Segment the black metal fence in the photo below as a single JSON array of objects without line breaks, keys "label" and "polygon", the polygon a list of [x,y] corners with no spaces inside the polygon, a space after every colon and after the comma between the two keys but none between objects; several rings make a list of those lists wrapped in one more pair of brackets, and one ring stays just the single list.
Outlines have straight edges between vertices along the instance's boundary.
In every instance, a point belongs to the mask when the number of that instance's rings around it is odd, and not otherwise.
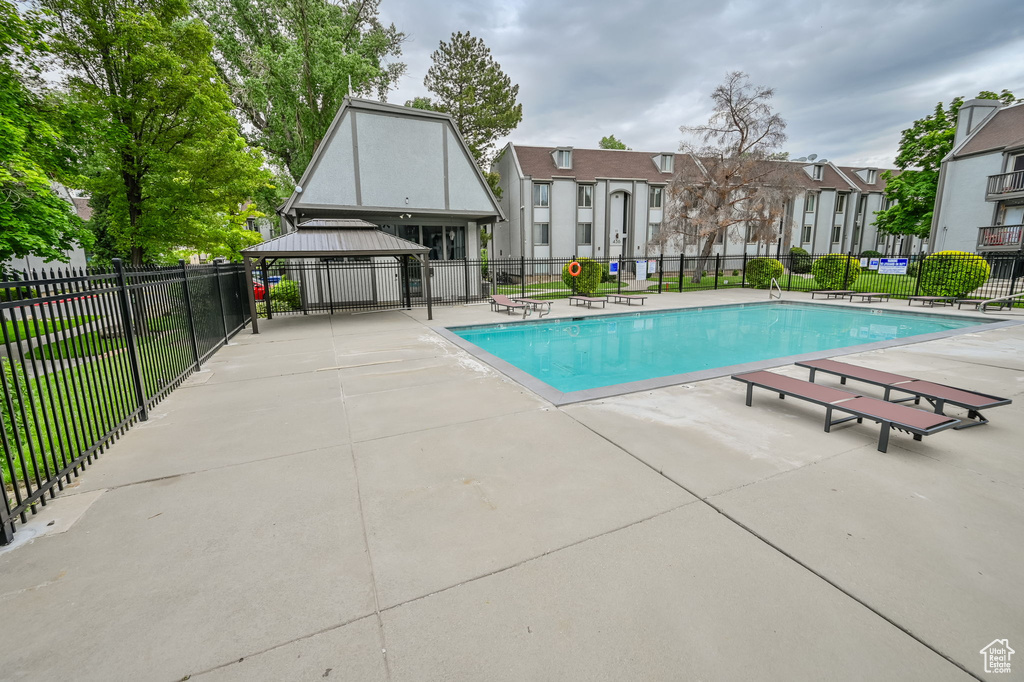
[{"label": "black metal fence", "polygon": [[250,321],[243,267],[234,264],[130,269],[117,262],[112,270],[63,270],[27,273],[0,286],[0,544],[11,542],[18,519],[23,523],[33,513],[137,421],[149,418],[147,412]]},{"label": "black metal fence", "polygon": [[[493,294],[544,299],[565,297],[587,288],[587,293],[678,292],[750,287],[764,285],[748,268],[754,255],[712,255],[708,257],[659,255],[634,259],[591,259],[601,266],[600,281],[581,284],[582,280],[565,274],[574,258],[529,259],[525,258],[432,261],[430,267],[432,304],[445,305],[486,301]],[[414,259],[338,259],[277,261],[265,274],[269,290],[260,281],[256,285],[259,315],[266,316],[268,296],[271,315],[362,309],[410,308],[426,304],[422,265]],[[840,275],[845,288],[857,291],[887,293],[896,298],[933,293],[934,278],[928,278],[928,262],[921,266],[919,256],[881,256],[874,259],[848,254],[854,258]],[[980,284],[960,293],[990,299],[1020,291],[1024,284],[1024,257],[1019,254],[994,254],[984,257],[990,273]],[[777,280],[784,291],[808,291],[833,288],[836,280],[814,272],[814,264],[828,254],[783,254]],[[960,271],[966,272],[979,257],[966,254],[947,259],[943,265],[945,278],[955,280]]]}]

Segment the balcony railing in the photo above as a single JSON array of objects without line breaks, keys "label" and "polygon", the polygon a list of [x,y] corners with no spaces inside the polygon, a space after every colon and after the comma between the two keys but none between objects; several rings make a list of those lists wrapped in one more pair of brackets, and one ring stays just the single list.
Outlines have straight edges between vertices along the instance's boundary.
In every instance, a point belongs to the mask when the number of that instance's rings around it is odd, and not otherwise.
[{"label": "balcony railing", "polygon": [[1024,225],[1002,225],[983,227],[979,228],[977,247],[977,252],[1018,251],[1024,248]]},{"label": "balcony railing", "polygon": [[988,176],[987,194],[988,198],[998,198],[1010,194],[1024,194],[1024,169],[1012,172]]}]

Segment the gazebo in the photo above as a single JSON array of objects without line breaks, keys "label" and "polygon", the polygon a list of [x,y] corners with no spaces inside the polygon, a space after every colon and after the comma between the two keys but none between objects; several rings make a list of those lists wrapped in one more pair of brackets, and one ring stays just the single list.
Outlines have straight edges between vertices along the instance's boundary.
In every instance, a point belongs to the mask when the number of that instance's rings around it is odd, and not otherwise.
[{"label": "gazebo", "polygon": [[[243,250],[243,256],[252,324],[252,333],[259,333],[257,308],[254,288],[253,267],[259,267],[265,288],[267,318],[272,320],[273,314],[269,299],[268,266],[281,259],[357,257],[395,257],[401,262],[410,257],[420,260],[425,274],[430,272],[429,248],[379,230],[375,224],[360,219],[342,218],[308,220],[299,224],[296,230]],[[428,319],[432,319],[430,279],[429,274],[423,280]],[[409,301],[409,282],[406,276],[403,282],[405,300]]]}]

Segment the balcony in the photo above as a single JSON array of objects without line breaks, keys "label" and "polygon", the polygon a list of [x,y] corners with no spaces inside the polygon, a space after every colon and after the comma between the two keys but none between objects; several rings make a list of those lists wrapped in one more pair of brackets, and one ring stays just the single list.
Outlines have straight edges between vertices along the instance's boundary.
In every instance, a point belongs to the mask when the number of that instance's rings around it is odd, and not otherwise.
[{"label": "balcony", "polygon": [[1024,197],[1024,169],[1012,172],[989,176],[987,186],[986,200],[993,201],[1005,199]]},{"label": "balcony", "polygon": [[1020,251],[1024,246],[1024,225],[1004,225],[983,227],[979,228],[977,247],[977,252],[1005,252]]}]

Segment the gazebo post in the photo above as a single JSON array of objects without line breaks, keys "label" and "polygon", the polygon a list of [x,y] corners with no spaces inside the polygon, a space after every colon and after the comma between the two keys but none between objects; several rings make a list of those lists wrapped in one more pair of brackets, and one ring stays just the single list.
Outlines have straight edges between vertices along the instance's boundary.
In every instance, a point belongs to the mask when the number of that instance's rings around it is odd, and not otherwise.
[{"label": "gazebo post", "polygon": [[270,294],[270,287],[268,271],[267,258],[265,257],[260,259],[260,265],[263,282],[264,292],[263,300],[265,301],[266,313],[269,321],[272,319],[271,301]]},{"label": "gazebo post", "polygon": [[424,264],[424,274],[425,292],[427,303],[428,320],[432,320],[432,304],[431,281],[430,257],[429,252],[423,254]]},{"label": "gazebo post", "polygon": [[247,256],[243,256],[243,260],[247,290],[247,296],[251,318],[252,328],[252,334],[259,334],[258,325],[258,316],[256,308],[252,272],[252,259]]}]

